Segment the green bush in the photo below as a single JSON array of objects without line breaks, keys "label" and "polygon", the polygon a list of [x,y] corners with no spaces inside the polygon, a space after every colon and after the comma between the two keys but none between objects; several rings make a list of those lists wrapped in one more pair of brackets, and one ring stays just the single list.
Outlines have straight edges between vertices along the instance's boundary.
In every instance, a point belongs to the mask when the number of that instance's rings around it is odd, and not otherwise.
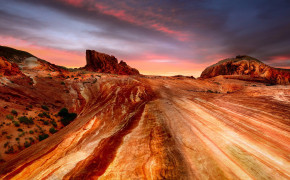
[{"label": "green bush", "polygon": [[57,130],[53,127],[52,126],[49,130],[50,133],[53,134],[57,132]]},{"label": "green bush", "polygon": [[50,119],[51,118],[49,114],[45,112],[41,112],[43,113],[39,113],[38,116],[42,118],[45,117]]},{"label": "green bush", "polygon": [[14,152],[14,150],[13,146],[9,146],[7,151],[4,152],[7,154],[15,153]]},{"label": "green bush", "polygon": [[13,123],[15,127],[19,127],[20,125],[18,121],[13,121]]},{"label": "green bush", "polygon": [[67,108],[63,108],[58,112],[58,116],[64,117],[65,116],[69,113]]},{"label": "green bush", "polygon": [[62,80],[61,85],[65,85],[65,84]]},{"label": "green bush", "polygon": [[14,119],[13,115],[6,115],[6,118],[10,120],[14,120]]},{"label": "green bush", "polygon": [[17,131],[22,132],[23,132],[23,129],[19,128],[18,127]]},{"label": "green bush", "polygon": [[11,112],[13,115],[17,116],[18,115],[17,111],[13,109]]},{"label": "green bush", "polygon": [[34,134],[34,131],[32,130],[29,131],[30,134]]},{"label": "green bush", "polygon": [[6,138],[9,139],[13,138],[12,137],[12,135],[8,136],[7,134]]},{"label": "green bush", "polygon": [[49,125],[49,122],[45,120],[43,121],[44,125]]},{"label": "green bush", "polygon": [[69,113],[67,109],[65,108],[63,108],[59,111],[58,116],[61,116],[62,117],[61,122],[64,126],[66,126],[74,120],[77,116],[77,114],[75,113]]},{"label": "green bush", "polygon": [[33,138],[31,137],[29,137],[30,142],[33,143],[35,142]]},{"label": "green bush", "polygon": [[42,105],[41,108],[47,111],[49,111],[49,109],[46,105]]},{"label": "green bush", "polygon": [[31,117],[29,118],[25,116],[22,116],[18,118],[21,124],[22,123],[23,123],[27,125],[32,124],[34,124],[34,122],[32,118]]},{"label": "green bush", "polygon": [[30,146],[32,144],[27,141],[25,141],[24,145],[26,148]]},{"label": "green bush", "polygon": [[54,126],[52,127],[57,127],[57,124],[55,120],[51,120],[50,123]]},{"label": "green bush", "polygon": [[21,139],[17,137],[17,138],[14,139],[17,141],[19,141]]},{"label": "green bush", "polygon": [[49,137],[49,135],[44,133],[44,134],[39,135],[39,141],[41,141]]},{"label": "green bush", "polygon": [[4,148],[6,148],[8,146],[10,142],[8,141],[4,144]]}]

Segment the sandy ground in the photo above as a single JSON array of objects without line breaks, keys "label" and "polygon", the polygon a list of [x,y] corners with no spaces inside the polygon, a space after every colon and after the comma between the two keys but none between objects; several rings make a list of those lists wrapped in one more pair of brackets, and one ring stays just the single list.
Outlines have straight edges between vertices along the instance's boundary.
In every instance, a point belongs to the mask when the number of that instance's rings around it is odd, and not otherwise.
[{"label": "sandy ground", "polygon": [[[206,80],[198,80],[180,77],[156,77],[152,76],[138,77],[88,74],[79,79],[70,78],[65,80],[66,86],[58,91],[70,91],[64,95],[55,91],[55,87],[46,87],[47,91],[55,92],[58,96],[63,95],[60,100],[62,104],[55,107],[55,112],[63,105],[78,113],[78,117],[75,121],[47,139],[31,146],[16,154],[0,166],[1,179],[139,179],[290,179],[290,173],[289,155],[290,149],[289,141],[290,103],[290,86],[267,86],[261,83],[249,82],[218,77]],[[54,82],[44,80],[46,84]],[[47,99],[52,104],[56,101]],[[43,88],[40,83],[38,90]],[[63,79],[53,81],[58,83]],[[42,100],[46,98],[40,96]]]}]

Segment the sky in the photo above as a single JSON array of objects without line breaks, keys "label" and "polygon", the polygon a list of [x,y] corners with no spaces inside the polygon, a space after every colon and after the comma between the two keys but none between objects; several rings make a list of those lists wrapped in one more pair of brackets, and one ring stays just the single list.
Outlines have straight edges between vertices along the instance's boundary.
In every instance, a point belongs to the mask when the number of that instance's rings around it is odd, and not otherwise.
[{"label": "sky", "polygon": [[109,54],[127,62],[131,66],[138,69],[142,74],[163,75],[192,75],[198,77],[206,67],[220,60],[238,55],[249,55],[259,59],[269,65],[282,68],[290,68],[290,0],[145,0],[30,0],[0,0],[0,44],[27,51],[38,57],[58,65],[70,67],[81,67],[85,65],[85,50],[90,49]]}]

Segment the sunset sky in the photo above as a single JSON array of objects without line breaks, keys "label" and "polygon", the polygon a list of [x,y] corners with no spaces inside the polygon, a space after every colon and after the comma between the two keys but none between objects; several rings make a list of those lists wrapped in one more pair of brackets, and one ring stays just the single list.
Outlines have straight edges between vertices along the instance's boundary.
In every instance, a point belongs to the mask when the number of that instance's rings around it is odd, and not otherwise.
[{"label": "sunset sky", "polygon": [[0,44],[27,51],[41,58],[56,64],[71,67],[85,66],[85,49],[91,49],[116,56],[120,60],[124,60],[131,66],[138,69],[142,74],[174,75],[178,74],[198,76],[205,67],[222,59],[235,56],[239,54],[246,54],[257,58],[274,67],[290,68],[290,0],[284,0],[149,0],[143,1],[129,0],[9,0],[0,0]]}]

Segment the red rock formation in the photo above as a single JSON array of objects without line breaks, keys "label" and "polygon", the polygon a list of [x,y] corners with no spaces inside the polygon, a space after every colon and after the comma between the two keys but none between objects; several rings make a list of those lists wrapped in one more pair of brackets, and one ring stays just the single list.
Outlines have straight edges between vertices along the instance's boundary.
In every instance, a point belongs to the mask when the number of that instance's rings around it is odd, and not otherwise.
[{"label": "red rock formation", "polygon": [[4,57],[0,57],[0,75],[5,76],[17,76],[15,75],[25,76],[20,70],[17,64],[15,63],[11,63],[7,61]]},{"label": "red rock formation", "polygon": [[118,61],[114,56],[112,56],[102,53],[92,50],[87,50],[86,53],[86,57],[87,65],[83,68],[90,71],[106,73],[109,73],[123,75],[139,75],[139,71],[136,69],[132,68],[125,63],[125,62],[121,60],[119,64]]},{"label": "red rock formation", "polygon": [[279,69],[271,67],[254,58],[247,56],[237,56],[236,58],[232,58],[223,60],[207,68],[202,72],[201,77],[202,78],[209,78],[221,75],[247,75],[249,80],[251,79],[253,80],[256,78],[264,79],[264,82],[275,84],[290,84],[290,70],[283,69]]}]

